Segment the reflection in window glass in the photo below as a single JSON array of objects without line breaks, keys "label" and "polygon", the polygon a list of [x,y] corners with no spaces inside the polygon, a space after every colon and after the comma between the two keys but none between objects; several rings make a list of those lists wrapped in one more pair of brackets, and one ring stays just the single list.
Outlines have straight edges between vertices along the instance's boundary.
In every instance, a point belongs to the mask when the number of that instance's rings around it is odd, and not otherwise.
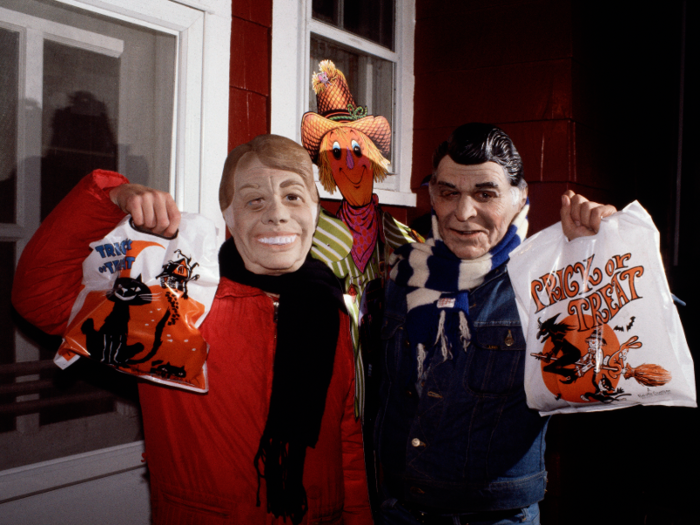
[{"label": "reflection in window glass", "polygon": [[[80,179],[95,168],[117,170],[134,182],[164,190],[169,188],[171,166],[177,37],[49,0],[1,0],[0,23],[18,30],[22,38],[0,26],[0,181],[0,213],[12,220],[21,212],[23,219],[21,228],[0,224],[0,445],[0,470],[126,443],[142,438],[135,380],[89,359],[83,359],[62,371],[52,362],[61,337],[48,336],[12,313],[9,299],[18,248],[28,242],[36,226]],[[23,184],[8,183],[8,164],[11,174],[19,167]]]},{"label": "reflection in window glass", "polygon": [[17,158],[16,147],[17,131],[19,44],[19,33],[0,28],[0,137],[3,137],[0,141],[0,223],[15,223],[15,204]]},{"label": "reflection in window glass", "polygon": [[390,49],[394,50],[394,34],[395,4],[394,0],[314,0],[312,7],[312,16],[316,19],[360,36]]},{"label": "reflection in window glass", "polygon": [[[394,105],[393,101],[394,87],[393,79],[394,75],[394,64],[382,59],[347,49],[327,40],[312,35],[311,39],[310,66],[309,79],[322,60],[331,60],[345,76],[356,104],[360,106],[367,106],[369,115],[384,116],[393,128]],[[309,111],[317,112],[317,103],[315,94],[309,81]],[[392,160],[393,148],[389,160]]]},{"label": "reflection in window glass", "polygon": [[41,215],[42,221],[65,195],[87,174],[96,169],[117,170],[118,103],[119,97],[119,59],[105,55],[46,40],[44,44],[44,62],[42,147],[43,151],[41,173]]}]

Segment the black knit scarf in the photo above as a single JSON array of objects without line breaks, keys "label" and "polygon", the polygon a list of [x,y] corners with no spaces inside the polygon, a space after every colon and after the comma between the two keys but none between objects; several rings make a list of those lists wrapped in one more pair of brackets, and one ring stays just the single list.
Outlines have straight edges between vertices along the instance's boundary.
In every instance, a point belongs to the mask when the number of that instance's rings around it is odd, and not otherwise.
[{"label": "black knit scarf", "polygon": [[340,284],[325,264],[309,257],[298,271],[277,276],[254,274],[246,269],[232,239],[228,239],[222,246],[219,257],[221,275],[233,281],[279,295],[279,305],[277,311],[277,339],[273,370],[273,379],[268,418],[254,461],[258,474],[258,507],[261,477],[265,479],[267,490],[267,511],[278,517],[290,517],[293,524],[300,523],[307,510],[306,492],[302,482],[306,447],[315,447],[318,440],[328,387],[331,379],[339,329],[339,309],[345,311]]}]

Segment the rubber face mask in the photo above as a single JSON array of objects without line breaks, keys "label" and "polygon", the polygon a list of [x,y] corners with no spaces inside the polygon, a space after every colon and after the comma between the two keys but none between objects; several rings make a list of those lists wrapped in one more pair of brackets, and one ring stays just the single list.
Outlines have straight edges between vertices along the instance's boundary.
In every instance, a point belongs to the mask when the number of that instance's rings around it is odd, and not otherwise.
[{"label": "rubber face mask", "polygon": [[431,204],[437,216],[440,236],[451,251],[461,259],[475,259],[485,254],[503,239],[509,226],[526,202],[527,191],[514,188],[506,176],[501,166],[494,162],[487,162],[475,165],[463,165],[455,163],[450,157],[446,156],[441,160],[436,172],[436,181],[430,185]]},{"label": "rubber face mask", "polygon": [[240,159],[234,178],[234,194],[231,204],[223,211],[224,219],[247,269],[255,274],[278,275],[295,271],[302,266],[311,247],[318,211],[318,204],[313,197],[302,176],[297,173],[268,167],[261,163],[255,154],[249,152]]}]

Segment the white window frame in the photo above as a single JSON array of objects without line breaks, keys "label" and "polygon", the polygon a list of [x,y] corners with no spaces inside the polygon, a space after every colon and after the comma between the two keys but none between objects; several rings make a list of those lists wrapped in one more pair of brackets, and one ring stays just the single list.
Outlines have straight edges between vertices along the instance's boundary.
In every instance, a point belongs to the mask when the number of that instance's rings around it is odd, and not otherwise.
[{"label": "white window frame", "polygon": [[170,190],[181,210],[203,214],[215,222],[219,230],[219,238],[223,242],[225,235],[225,225],[218,206],[218,188],[222,167],[228,151],[228,118],[231,15],[231,0],[103,0],[58,0],[59,2],[174,35],[177,39],[176,85],[172,159],[170,170]]},{"label": "white window frame", "polygon": [[[89,0],[55,0],[64,4],[173,35],[177,42],[177,60],[175,78],[175,107],[172,136],[173,144],[169,178],[170,190],[181,210],[202,213],[214,221],[219,229],[219,241],[224,241],[225,227],[218,205],[218,188],[222,166],[227,155],[231,10],[231,0]],[[59,477],[45,478],[41,487],[36,489],[37,472],[46,473],[54,464],[69,465],[77,473],[71,484],[79,484],[87,490],[82,497],[89,494],[90,480],[106,477],[137,468],[143,468],[140,458],[143,442],[135,442],[124,446],[73,456],[34,466],[29,465],[0,473],[0,487],[12,486],[12,497],[0,498],[0,516],[5,502],[18,501],[37,493],[46,494],[54,491],[57,495],[50,500],[57,505],[66,505],[59,490],[66,484]],[[16,239],[32,232],[38,225],[26,220],[20,211],[11,231],[3,231],[3,236]],[[34,191],[18,172],[18,196],[27,195]],[[96,462],[91,459],[96,455],[112,460],[106,468],[104,461]],[[31,523],[31,513],[27,513],[27,523]],[[23,243],[18,242],[18,253],[23,247]]]},{"label": "white window frame", "polygon": [[[40,105],[42,101],[43,77],[43,47],[45,41],[51,41],[100,54],[117,58],[124,53],[124,41],[41,18],[0,8],[0,12],[9,23],[0,24],[4,28],[17,31],[20,38],[19,72],[21,99],[31,100]],[[27,240],[39,226],[41,173],[38,165],[28,166],[24,159],[41,157],[41,128],[29,125],[23,111],[18,111],[18,146],[17,211],[16,224],[0,224],[0,240],[17,239],[16,264]],[[34,361],[39,359],[39,352],[35,343],[18,332],[15,337],[16,362]],[[39,426],[38,413],[16,417],[17,432],[35,432]],[[18,402],[39,399],[38,393],[17,397]],[[17,377],[18,382],[40,379],[37,374]]]},{"label": "white window frame", "polygon": [[[8,10],[0,7],[4,19],[10,19],[10,23],[0,24],[0,27],[17,32],[20,37],[19,78],[20,100],[30,100],[41,106],[43,82],[43,41],[51,41],[100,54],[117,58],[122,55],[124,48],[123,41],[40,18]],[[39,227],[39,202],[40,172],[37,166],[31,169],[24,165],[23,160],[31,157],[40,158],[42,154],[41,147],[41,135],[29,136],[26,116],[22,111],[18,111],[17,136],[18,152],[17,203],[16,220],[14,224],[0,224],[0,238],[7,239],[26,237]]]},{"label": "white window frame", "polygon": [[[415,0],[396,0],[395,52],[373,42],[313,19],[311,0],[274,0],[272,23],[271,122],[271,132],[291,138],[301,143],[300,127],[302,116],[308,109],[310,43],[311,33],[355,49],[361,53],[373,55],[395,64],[394,83],[394,114],[392,134],[392,146],[394,157],[391,170],[394,174],[380,184],[375,184],[375,192],[383,204],[406,206],[416,206],[416,195],[411,192],[413,123]],[[337,200],[341,198],[339,191],[331,194],[319,186],[321,198]]]}]

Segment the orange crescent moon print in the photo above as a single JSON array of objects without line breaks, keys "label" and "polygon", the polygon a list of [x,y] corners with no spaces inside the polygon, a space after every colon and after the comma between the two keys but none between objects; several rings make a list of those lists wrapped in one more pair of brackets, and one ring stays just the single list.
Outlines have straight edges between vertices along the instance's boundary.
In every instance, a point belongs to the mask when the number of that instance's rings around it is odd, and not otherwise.
[{"label": "orange crescent moon print", "polygon": [[[615,357],[621,347],[613,329],[605,324],[592,329],[580,331],[567,331],[563,338],[548,337],[542,349],[540,360],[543,380],[548,390],[559,399],[574,403],[593,402],[594,399],[587,398],[585,394],[595,392],[597,384],[605,378],[609,381],[608,388],[616,389],[625,368]],[[572,327],[579,325],[576,316],[569,316],[560,322]],[[587,315],[586,324],[592,327],[593,319]]]}]

